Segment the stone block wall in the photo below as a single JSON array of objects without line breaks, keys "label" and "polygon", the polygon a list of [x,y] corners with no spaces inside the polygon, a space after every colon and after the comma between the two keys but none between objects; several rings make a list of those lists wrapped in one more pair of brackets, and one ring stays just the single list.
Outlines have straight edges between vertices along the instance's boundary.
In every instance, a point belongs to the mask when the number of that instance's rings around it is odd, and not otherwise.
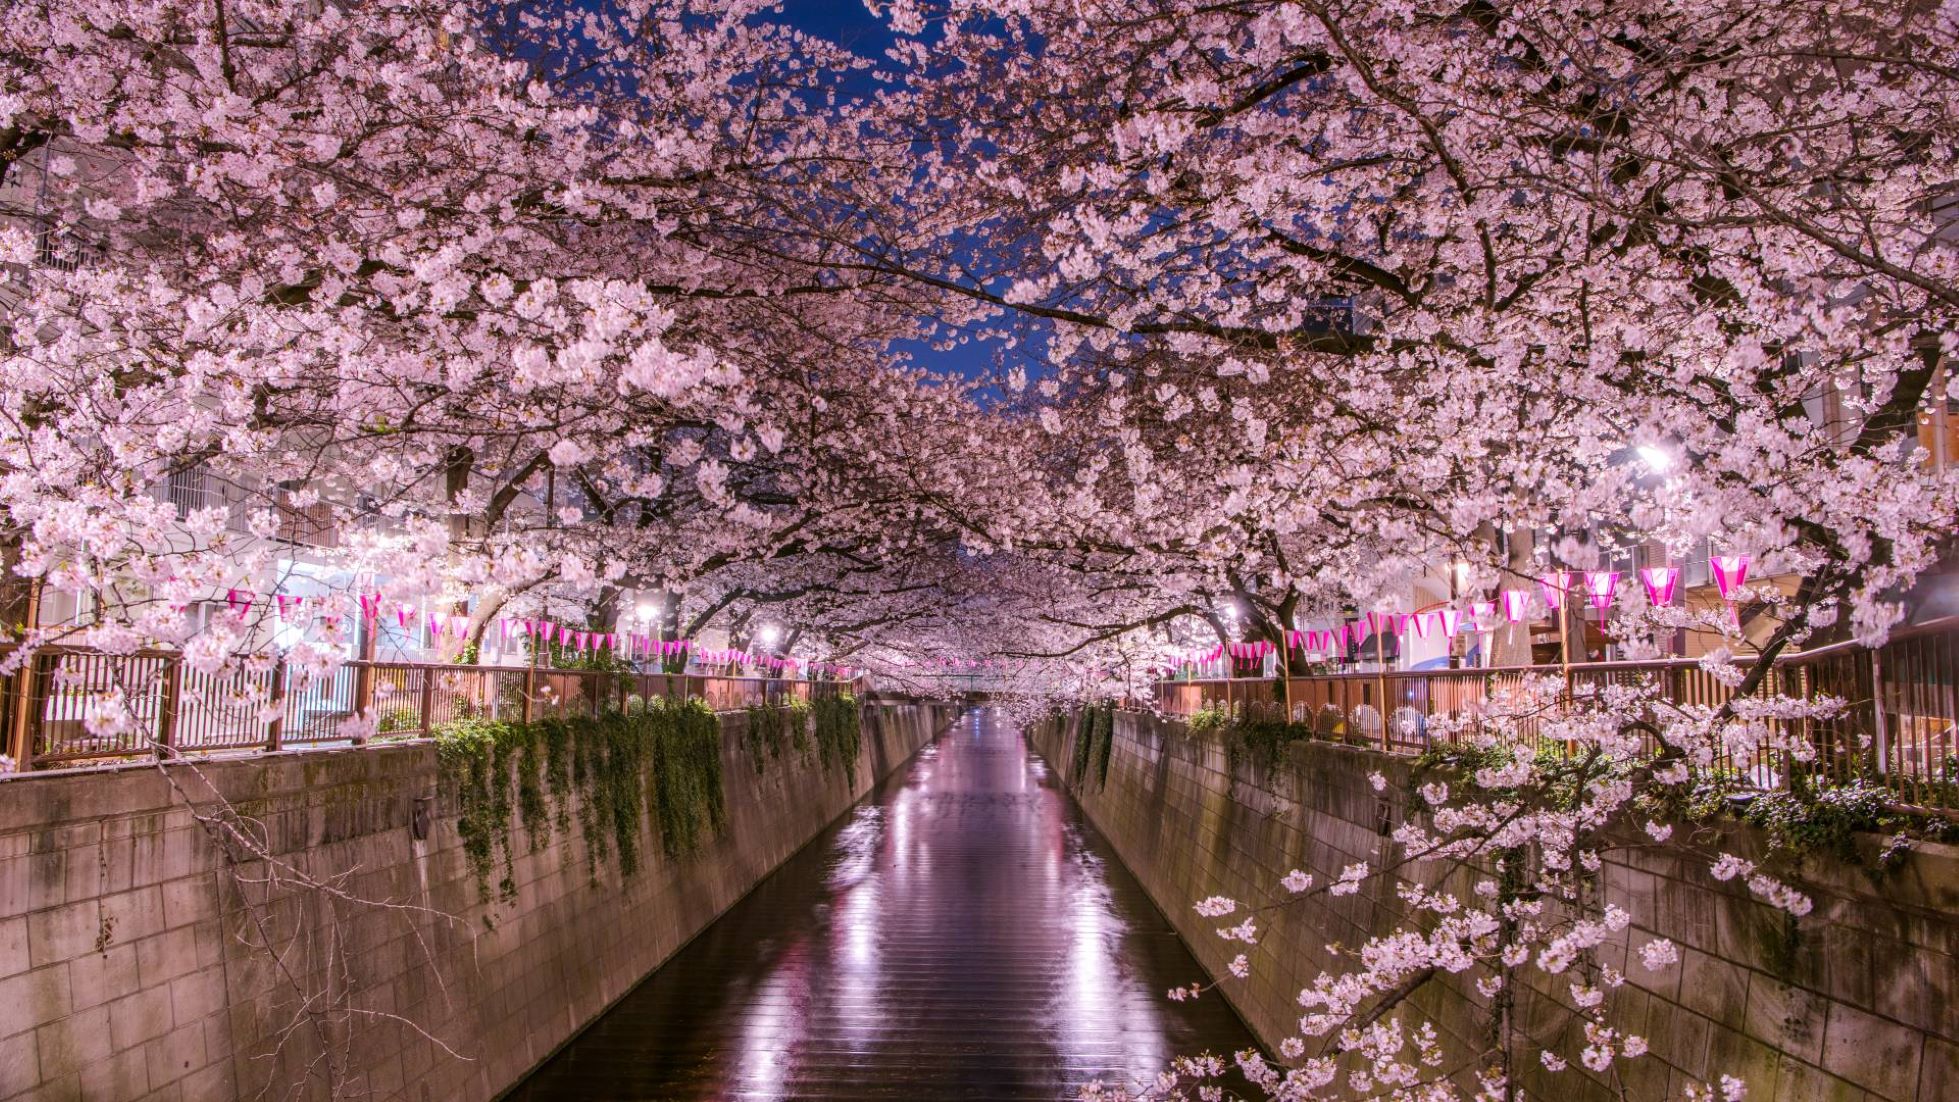
[{"label": "stone block wall", "polygon": [[[1651,1055],[1619,1064],[1618,1084],[1579,1069],[1522,1076],[1532,1097],[1591,1102],[1676,1099],[1687,1085],[1726,1073],[1748,1081],[1750,1102],[1945,1102],[1959,1095],[1959,848],[1927,845],[1882,880],[1819,858],[1807,887],[1817,903],[1790,938],[1785,917],[1705,873],[1705,862],[1674,846],[1624,852],[1602,871],[1605,897],[1634,913],[1637,925],[1602,952],[1630,981],[1614,994],[1616,1018],[1652,1043]],[[1357,860],[1379,870],[1393,855],[1388,831],[1402,820],[1411,769],[1408,759],[1325,743],[1297,744],[1271,769],[1232,759],[1218,733],[1193,734],[1177,721],[1121,712],[1106,779],[1092,766],[1079,782],[1066,777],[1078,722],[1049,723],[1029,735],[1172,922],[1224,993],[1268,1046],[1297,1031],[1297,994],[1320,974],[1352,970],[1348,951],[1404,925],[1401,903],[1384,884],[1340,900],[1321,894],[1263,915],[1249,982],[1226,978],[1226,964],[1244,946],[1215,936],[1221,921],[1197,916],[1191,905],[1212,894],[1260,904],[1285,898],[1279,879],[1297,867],[1324,883]],[[1412,1002],[1463,1062],[1448,1070],[1465,1077],[1488,1040],[1479,998],[1466,983],[1427,984]],[[1545,985],[1520,999],[1521,1047],[1583,1048],[1566,987]],[[1681,965],[1651,974],[1626,955],[1656,936],[1680,945]],[[1746,855],[1757,840],[1736,827],[1732,845]],[[1379,794],[1367,779],[1376,770],[1389,781]]]},{"label": "stone block wall", "polygon": [[[727,827],[690,857],[662,857],[650,813],[641,824],[639,872],[622,879],[617,858],[595,861],[574,805],[563,826],[530,837],[513,821],[515,896],[483,902],[458,834],[455,796],[442,785],[435,749],[427,743],[299,752],[202,763],[18,776],[0,782],[0,1099],[189,1101],[253,1096],[319,1098],[335,1086],[347,1095],[426,1102],[492,1098],[509,1088],[948,725],[954,712],[928,703],[866,705],[855,780],[790,752],[758,774],[743,741],[743,715],[722,717]],[[197,816],[218,807],[220,797],[243,814],[273,860],[231,865]]]}]

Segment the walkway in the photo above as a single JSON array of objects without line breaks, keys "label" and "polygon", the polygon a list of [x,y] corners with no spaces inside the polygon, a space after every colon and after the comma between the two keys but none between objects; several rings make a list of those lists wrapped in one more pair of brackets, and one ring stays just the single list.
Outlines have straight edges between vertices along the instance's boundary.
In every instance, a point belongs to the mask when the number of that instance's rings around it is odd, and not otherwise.
[{"label": "walkway", "polygon": [[1015,730],[976,711],[879,788],[841,824],[819,837],[514,1092],[512,1099],[1069,1099],[1090,1078],[1138,1082],[1178,1054],[1234,1051],[1252,1044],[1245,1027],[1215,994],[1193,1003],[1171,1003],[1166,990],[1202,978],[1196,964],[1140,888]]}]

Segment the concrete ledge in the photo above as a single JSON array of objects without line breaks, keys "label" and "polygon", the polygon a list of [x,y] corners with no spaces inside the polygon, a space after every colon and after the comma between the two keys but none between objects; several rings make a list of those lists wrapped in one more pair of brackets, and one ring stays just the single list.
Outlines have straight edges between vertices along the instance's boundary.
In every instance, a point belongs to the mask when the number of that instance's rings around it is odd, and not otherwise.
[{"label": "concrete ledge", "polygon": [[[789,753],[758,775],[744,745],[741,713],[721,716],[727,828],[694,856],[664,859],[649,814],[642,825],[640,871],[622,882],[616,861],[593,861],[574,795],[564,828],[527,835],[517,814],[510,827],[513,898],[482,903],[457,828],[454,794],[443,790],[434,745],[426,741],[359,748],[309,749],[170,765],[170,779],[152,765],[22,775],[0,784],[0,1099],[187,1100],[253,1096],[264,1083],[306,1084],[294,1097],[325,1097],[331,1085],[384,1100],[492,1099],[512,1085],[945,728],[956,713],[943,705],[867,703],[855,780]],[[281,867],[232,867],[195,815],[221,797],[246,814],[277,860],[387,907],[366,906],[294,887]],[[278,960],[254,946],[269,942],[282,950]]]},{"label": "concrete ledge", "polygon": [[[1678,848],[1626,852],[1603,870],[1607,898],[1631,909],[1638,924],[1601,953],[1627,973],[1614,1014],[1650,1039],[1652,1054],[1622,1066],[1629,1099],[1678,1098],[1686,1084],[1727,1073],[1748,1079],[1750,1102],[1938,1102],[1959,1097],[1959,1019],[1950,1002],[1959,984],[1959,848],[1927,844],[1895,873],[1876,881],[1855,869],[1815,861],[1807,886],[1817,904],[1790,941],[1782,915],[1707,875],[1703,861]],[[1327,743],[1295,744],[1271,770],[1231,763],[1221,737],[1149,715],[1118,714],[1108,777],[1067,782],[1076,723],[1042,725],[1029,736],[1192,948],[1227,997],[1269,1046],[1297,1031],[1297,993],[1323,971],[1338,974],[1351,966],[1344,953],[1405,920],[1399,899],[1381,884],[1342,900],[1320,896],[1265,914],[1250,981],[1228,979],[1226,964],[1243,946],[1216,938],[1217,921],[1195,915],[1193,902],[1214,894],[1259,904],[1283,897],[1278,880],[1297,867],[1324,883],[1353,861],[1380,868],[1392,849],[1385,830],[1402,820],[1410,759]],[[1413,1001],[1458,1056],[1481,1051],[1479,997],[1466,984],[1434,982]],[[1519,1025],[1539,1045],[1575,1049],[1567,992],[1545,988],[1520,999]],[[1570,1102],[1605,1102],[1620,1097],[1611,1086],[1581,1071],[1575,1059],[1562,1075],[1525,1074],[1530,1094]],[[1626,953],[1654,937],[1671,938],[1682,948],[1683,964],[1656,975],[1624,966]],[[1738,826],[1733,841],[1743,853],[1759,844]],[[1367,775],[1378,770],[1390,781],[1384,794],[1374,792]]]}]

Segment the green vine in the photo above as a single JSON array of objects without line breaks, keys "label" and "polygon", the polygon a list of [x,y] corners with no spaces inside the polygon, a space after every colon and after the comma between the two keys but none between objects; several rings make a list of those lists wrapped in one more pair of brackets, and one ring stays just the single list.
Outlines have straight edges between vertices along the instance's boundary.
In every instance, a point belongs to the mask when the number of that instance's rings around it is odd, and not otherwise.
[{"label": "green vine", "polygon": [[1222,704],[1213,704],[1199,709],[1187,717],[1187,727],[1193,731],[1220,730],[1231,724],[1231,714]]},{"label": "green vine", "polygon": [[693,700],[683,704],[665,704],[652,708],[646,715],[655,718],[653,746],[654,794],[664,851],[670,857],[693,852],[707,835],[720,830],[727,820],[721,766],[721,735],[718,720],[704,702]]},{"label": "green vine", "polygon": [[1236,718],[1225,727],[1228,765],[1235,771],[1240,762],[1250,761],[1267,770],[1273,768],[1283,755],[1287,746],[1294,741],[1307,741],[1313,737],[1313,728],[1307,723],[1258,718]]},{"label": "green vine", "polygon": [[1107,702],[1092,712],[1096,719],[1095,746],[1098,779],[1098,788],[1105,788],[1112,755],[1116,707],[1113,702]]},{"label": "green vine", "polygon": [[[1812,792],[1798,789],[1765,793],[1750,801],[1739,817],[1764,831],[1769,857],[1797,862],[1812,854],[1829,854],[1849,864],[1860,863],[1855,841],[1857,833],[1896,831],[1906,823],[1886,808],[1893,795],[1888,789],[1859,782]],[[1887,848],[1878,872],[1903,855]]]},{"label": "green vine", "polygon": [[1095,768],[1099,787],[1105,787],[1113,746],[1115,707],[1113,702],[1084,705],[1081,711],[1072,748],[1069,776],[1071,783],[1079,787],[1087,776],[1092,764]]},{"label": "green vine", "polygon": [[646,803],[651,800],[660,829],[663,850],[670,858],[695,851],[705,837],[725,826],[726,810],[722,783],[719,722],[703,702],[670,703],[658,698],[650,705],[593,718],[549,719],[526,725],[482,719],[457,720],[436,731],[437,752],[444,779],[456,792],[459,835],[483,902],[491,900],[490,879],[502,860],[497,894],[506,901],[516,896],[512,824],[521,822],[531,853],[542,849],[552,834],[569,832],[574,802],[591,872],[616,853],[622,877],[634,876],[640,865],[640,838]]},{"label": "green vine", "polygon": [[839,765],[843,768],[851,785],[855,785],[855,768],[860,751],[861,735],[861,707],[854,695],[845,693],[815,701],[811,709],[814,717],[815,740],[820,760],[826,770]]},{"label": "green vine", "polygon": [[757,776],[763,774],[768,762],[779,760],[785,750],[792,748],[806,756],[810,748],[808,731],[810,708],[804,701],[794,700],[781,707],[751,706],[747,709],[745,740]]},{"label": "green vine", "polygon": [[1076,725],[1075,736],[1071,749],[1071,758],[1068,777],[1071,784],[1078,786],[1085,775],[1092,752],[1092,710],[1083,710]]}]

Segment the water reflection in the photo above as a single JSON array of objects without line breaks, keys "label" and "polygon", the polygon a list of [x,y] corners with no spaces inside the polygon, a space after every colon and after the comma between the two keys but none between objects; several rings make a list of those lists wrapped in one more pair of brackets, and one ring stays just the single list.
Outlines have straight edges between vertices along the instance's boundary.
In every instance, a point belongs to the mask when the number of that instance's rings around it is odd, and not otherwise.
[{"label": "water reflection", "polygon": [[1171,1004],[1162,992],[1200,975],[1169,927],[1014,730],[975,712],[779,871],[563,1051],[512,1096],[521,1099],[1052,1099],[1068,1097],[1088,1078],[1141,1082],[1173,1054],[1233,1050],[1251,1043],[1243,1027],[1219,1000]]}]

